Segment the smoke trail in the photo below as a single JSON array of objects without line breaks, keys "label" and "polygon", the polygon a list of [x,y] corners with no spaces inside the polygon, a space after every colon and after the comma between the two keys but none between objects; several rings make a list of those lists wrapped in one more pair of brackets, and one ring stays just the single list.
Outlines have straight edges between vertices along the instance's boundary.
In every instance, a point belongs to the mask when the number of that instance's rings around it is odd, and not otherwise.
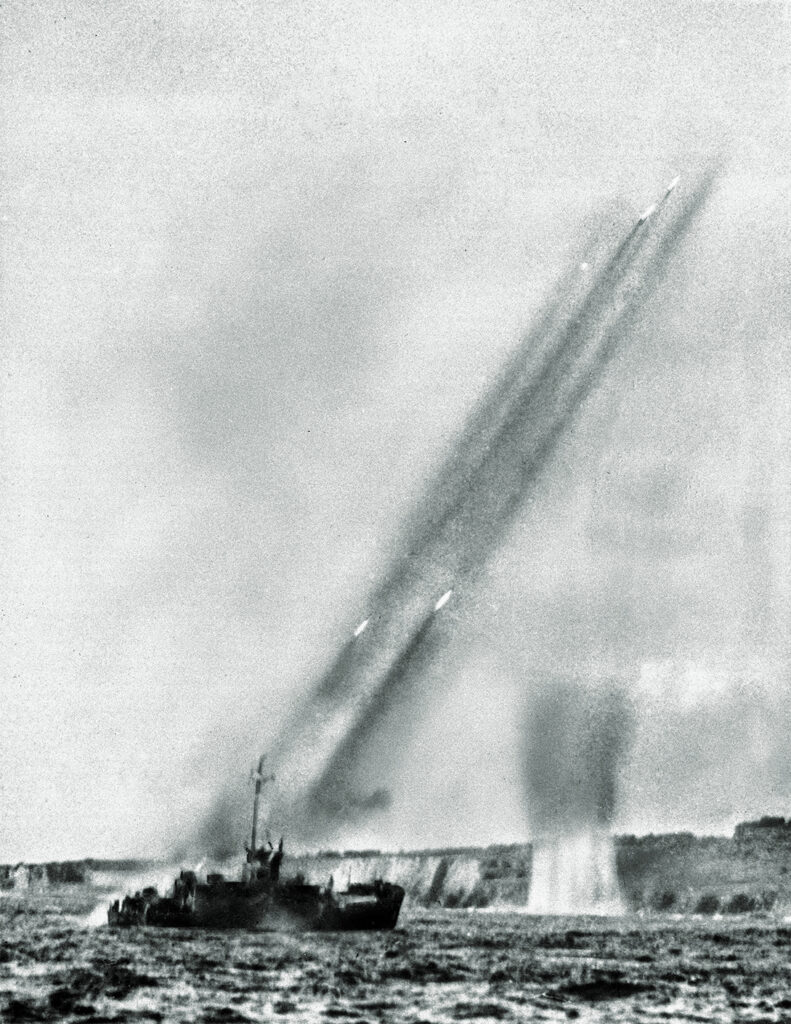
[{"label": "smoke trail", "polygon": [[[442,469],[429,493],[437,499],[426,503],[441,509],[440,514],[423,518],[402,544],[404,551],[370,601],[377,614],[371,627],[342,650],[278,743],[277,760],[287,762],[286,785],[293,792],[318,772],[364,708],[367,699],[389,673],[390,665],[399,659],[419,625],[426,606],[442,584],[465,577],[474,568],[487,560],[521,502],[521,488],[499,508],[493,503],[507,496],[506,468],[524,457],[508,449],[523,410],[537,407],[548,387],[555,387],[564,367],[571,365],[580,337],[580,325],[588,320],[620,278],[637,232],[631,231],[590,285],[580,276],[577,262],[562,283],[577,292],[570,297],[560,289],[536,328],[528,334],[509,364],[510,372],[488,396]],[[547,457],[541,445],[536,452],[542,464]]]},{"label": "smoke trail", "polygon": [[[596,237],[574,259],[570,268],[556,285],[534,328],[526,334],[473,414],[442,466],[435,474],[403,530],[397,549],[404,553],[389,568],[382,583],[369,597],[369,607],[375,610],[367,636],[346,642],[315,688],[294,716],[294,732],[302,733],[314,727],[333,732],[329,724],[343,706],[343,694],[352,688],[348,680],[349,673],[373,674],[401,652],[391,652],[387,643],[388,616],[394,614],[411,623],[405,633],[399,622],[393,631],[408,638],[416,628],[413,608],[421,615],[426,602],[451,575],[440,573],[425,587],[426,570],[419,560],[431,558],[427,554],[440,530],[446,529],[469,486],[478,477],[498,435],[514,408],[529,399],[531,389],[542,380],[558,346],[571,336],[571,329],[590,290],[590,284],[580,267],[593,265],[603,246]],[[282,736],[280,745],[287,749],[297,741],[294,735]],[[386,648],[385,656],[377,660],[376,652]],[[378,635],[375,643],[370,642],[374,629]],[[421,584],[421,598],[414,597]]]},{"label": "smoke trail", "polygon": [[308,793],[303,808],[296,813],[302,825],[302,834],[325,835],[330,822],[337,826],[359,818],[361,812],[386,809],[383,799],[372,802],[372,797],[382,793],[382,787],[367,795],[360,792],[360,763],[369,752],[370,742],[383,718],[399,707],[409,703],[410,683],[420,677],[435,655],[439,640],[439,621],[432,610],[426,617],[405,650],[394,663],[368,706],[340,744],[327,765]]},{"label": "smoke trail", "polygon": [[[645,234],[636,226],[612,255],[571,317],[560,321],[553,314],[544,324],[560,334],[545,347],[549,352],[537,374],[502,403],[509,407],[495,436],[485,446],[483,458],[473,464],[475,472],[468,487],[409,549],[410,560],[403,560],[388,577],[390,609],[395,605],[395,624],[408,639],[411,632],[408,622],[399,622],[398,610],[409,609],[426,580],[438,579],[440,573],[457,582],[479,569],[493,552],[522,503],[526,489],[547,462],[559,440],[622,341],[622,327],[656,281],[656,271],[663,266],[692,223],[707,196],[713,177],[712,173],[694,193],[692,200],[672,222],[656,249],[644,244]],[[376,639],[381,645],[384,631],[379,623]],[[347,679],[347,690],[354,692],[354,686]]]},{"label": "smoke trail", "polygon": [[[711,190],[716,175],[713,169],[704,177],[690,199],[653,246],[640,241],[641,224],[636,225],[619,246],[576,308],[575,315],[561,323],[557,316],[548,317],[543,326],[551,326],[560,334],[546,346],[548,352],[538,373],[503,400],[507,408],[498,431],[477,465],[474,484],[432,524],[433,532],[420,537],[420,543],[412,546],[413,566],[418,553],[446,566],[455,563],[454,580],[469,578],[483,566],[521,506],[527,489],[548,462],[556,445],[625,339],[631,318],[657,284],[667,262],[695,220]],[[352,731],[358,748],[365,732],[371,738],[381,717],[375,710],[384,704],[381,691],[406,686],[406,672],[384,678],[369,707]],[[532,432],[534,440],[525,451],[524,442]]]},{"label": "smoke trail", "polygon": [[716,167],[707,172],[677,213],[668,212],[665,203],[647,227],[641,220],[618,245],[588,286],[573,285],[573,272],[565,277],[575,293],[566,304],[559,293],[533,331],[528,334],[509,364],[509,377],[502,378],[486,399],[427,492],[425,504],[436,513],[418,514],[404,539],[403,551],[371,598],[371,624],[345,646],[279,738],[273,755],[279,772],[279,816],[284,818],[321,779],[352,729],[359,736],[374,729],[384,688],[401,685],[412,659],[406,655],[425,622],[426,608],[442,587],[472,581],[502,542],[523,503],[527,490],[550,459],[558,443],[626,337],[632,316],[657,284],[662,271],[702,209],[718,172]]},{"label": "smoke trail", "polygon": [[[422,550],[462,497],[464,490],[475,477],[504,424],[518,404],[525,401],[530,389],[537,383],[576,318],[594,283],[585,272],[604,258],[607,248],[603,241],[609,226],[604,213],[598,220],[593,236],[571,259],[567,270],[555,284],[531,329],[524,335],[474,409],[413,510],[408,514],[396,545],[402,556],[394,565],[388,578],[374,596],[384,598],[392,578],[408,574],[413,554]],[[609,211],[609,222],[615,219],[614,211]]]}]

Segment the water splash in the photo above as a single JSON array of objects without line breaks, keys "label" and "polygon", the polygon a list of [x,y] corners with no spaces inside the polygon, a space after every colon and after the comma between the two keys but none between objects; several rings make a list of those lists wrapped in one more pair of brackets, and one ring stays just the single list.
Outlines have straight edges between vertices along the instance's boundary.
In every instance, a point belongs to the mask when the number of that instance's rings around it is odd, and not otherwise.
[{"label": "water splash", "polygon": [[109,894],[101,899],[90,913],[84,917],[80,921],[82,927],[90,929],[95,929],[103,926],[107,924],[108,916],[108,909],[109,905],[117,900],[121,902],[126,894],[122,889]]},{"label": "water splash", "polygon": [[159,867],[156,873],[126,873],[122,871],[116,871],[108,874],[105,879],[105,885],[95,907],[87,914],[79,918],[80,926],[89,929],[95,929],[106,925],[109,906],[116,901],[122,902],[125,896],[152,885],[162,894],[169,892],[179,869],[175,866]]},{"label": "water splash", "polygon": [[527,911],[534,914],[617,915],[625,912],[617,875],[614,844],[611,835],[599,831],[589,830],[574,834],[542,838],[534,843],[532,875]]}]

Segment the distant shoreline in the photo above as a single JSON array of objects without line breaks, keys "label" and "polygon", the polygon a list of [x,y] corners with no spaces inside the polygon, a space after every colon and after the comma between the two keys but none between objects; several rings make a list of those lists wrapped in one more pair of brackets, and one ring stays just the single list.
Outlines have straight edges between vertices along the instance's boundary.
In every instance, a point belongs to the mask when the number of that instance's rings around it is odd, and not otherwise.
[{"label": "distant shoreline", "polygon": [[[791,819],[767,817],[738,825],[732,836],[696,836],[690,832],[640,836],[624,835],[613,838],[614,866],[626,910],[695,913],[791,912]],[[325,851],[287,856],[283,869],[324,885],[331,877],[360,879],[385,877],[403,884],[410,898],[419,904],[452,907],[527,906],[530,891],[535,848],[543,844],[537,843],[495,844],[485,847],[450,847],[394,852],[374,850]],[[0,865],[0,891],[36,891],[53,886],[84,886],[106,891],[147,884],[138,880],[157,875],[167,877],[175,864],[158,859],[90,859],[32,864]]]},{"label": "distant shoreline", "polygon": [[[791,846],[791,817],[766,816],[759,819],[737,824],[731,836],[698,834],[690,831],[638,834],[625,833],[612,836],[613,842],[617,850],[637,846],[654,846],[661,847],[694,844],[737,844],[744,846],[745,842],[761,843],[768,838],[776,842],[787,838]],[[67,883],[81,879],[66,877],[77,873],[82,868],[90,871],[132,873],[168,867],[185,858],[148,858],[144,857],[112,858],[85,857],[46,861],[24,860],[0,864],[0,886],[9,873],[22,866],[50,869],[52,873],[65,876],[56,880]],[[301,852],[291,855],[301,859],[330,859],[335,858],[485,856],[494,852],[518,852],[531,850],[540,840],[529,840],[524,842],[494,843],[488,845],[431,847],[407,849],[321,849]],[[210,858],[206,860],[212,863],[226,863],[236,858]]]}]

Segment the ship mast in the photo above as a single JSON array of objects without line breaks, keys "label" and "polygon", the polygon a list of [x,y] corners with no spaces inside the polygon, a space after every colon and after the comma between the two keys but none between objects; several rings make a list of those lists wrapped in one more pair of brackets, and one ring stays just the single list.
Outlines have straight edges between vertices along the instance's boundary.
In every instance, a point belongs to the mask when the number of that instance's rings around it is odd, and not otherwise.
[{"label": "ship mast", "polygon": [[257,771],[253,771],[251,775],[255,782],[255,789],[253,809],[252,829],[251,838],[251,848],[252,854],[254,857],[257,847],[257,828],[259,809],[260,796],[263,784],[270,781],[274,781],[275,778],[274,773],[264,777],[264,767],[267,754],[262,754],[259,760]]}]

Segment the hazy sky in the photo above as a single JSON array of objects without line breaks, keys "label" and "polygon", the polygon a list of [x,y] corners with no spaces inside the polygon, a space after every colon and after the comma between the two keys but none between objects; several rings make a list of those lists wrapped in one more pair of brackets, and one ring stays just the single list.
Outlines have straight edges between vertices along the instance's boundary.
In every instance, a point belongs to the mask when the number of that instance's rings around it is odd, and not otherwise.
[{"label": "hazy sky", "polygon": [[148,2],[113,7],[87,2],[6,5],[2,14],[3,208],[2,539],[0,747],[0,860],[164,852],[229,777],[240,784],[283,713],[358,620],[412,498],[596,214],[608,203],[626,223],[724,140],[732,156],[720,188],[609,377],[560,453],[478,592],[448,611],[459,641],[428,698],[397,786],[391,817],[365,839],[399,846],[528,837],[531,823],[515,766],[535,681],[613,676],[629,684],[636,724],[616,820],[620,829],[726,829],[745,815],[791,810],[790,529],[791,128],[788,12],[780,3],[579,4]]}]

